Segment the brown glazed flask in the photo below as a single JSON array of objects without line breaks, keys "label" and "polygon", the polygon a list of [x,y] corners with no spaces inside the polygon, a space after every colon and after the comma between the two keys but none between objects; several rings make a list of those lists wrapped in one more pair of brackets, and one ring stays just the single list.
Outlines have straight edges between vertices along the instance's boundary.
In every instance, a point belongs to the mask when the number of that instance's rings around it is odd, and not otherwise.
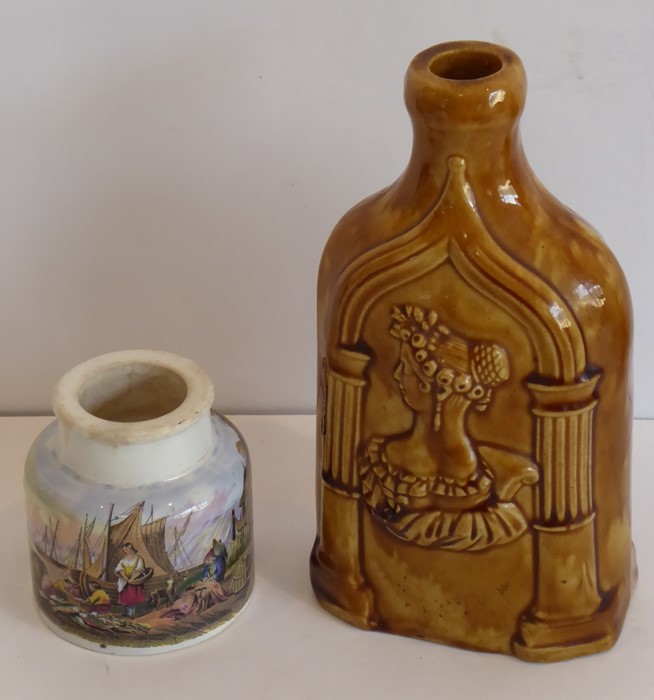
[{"label": "brown glazed flask", "polygon": [[429,639],[466,648],[512,654],[529,661],[554,661],[605,650],[615,643],[626,615],[635,573],[630,530],[630,441],[632,410],[630,382],[631,309],[628,288],[618,263],[597,233],[544,189],[525,160],[519,134],[519,118],[525,102],[526,82],[522,63],[512,51],[488,43],[458,42],[431,47],[414,58],[406,76],[405,99],[414,127],[414,145],[408,168],[394,184],[362,202],[343,217],[328,240],[320,266],[318,289],[319,388],[317,466],[318,532],[311,558],[311,582],[323,607],[356,626]]}]

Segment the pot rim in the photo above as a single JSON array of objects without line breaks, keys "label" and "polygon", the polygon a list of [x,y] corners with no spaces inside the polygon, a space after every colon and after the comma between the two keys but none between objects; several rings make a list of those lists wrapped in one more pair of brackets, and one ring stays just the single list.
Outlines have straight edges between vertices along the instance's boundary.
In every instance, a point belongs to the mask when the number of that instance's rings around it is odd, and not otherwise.
[{"label": "pot rim", "polygon": [[[115,445],[124,445],[151,442],[177,434],[188,429],[210,411],[214,398],[214,387],[207,373],[194,361],[170,352],[138,349],[107,353],[88,360],[76,366],[65,374],[56,385],[53,396],[53,412],[63,426],[79,430],[92,439]],[[126,387],[133,388],[131,374],[137,376],[145,367],[154,372],[161,371],[162,375],[183,382],[186,388],[186,395],[179,403],[173,398],[175,407],[149,419],[141,420],[110,420],[100,417],[83,405],[83,392],[93,379],[101,379],[105,375],[105,390],[109,389],[112,378],[121,378]]]}]

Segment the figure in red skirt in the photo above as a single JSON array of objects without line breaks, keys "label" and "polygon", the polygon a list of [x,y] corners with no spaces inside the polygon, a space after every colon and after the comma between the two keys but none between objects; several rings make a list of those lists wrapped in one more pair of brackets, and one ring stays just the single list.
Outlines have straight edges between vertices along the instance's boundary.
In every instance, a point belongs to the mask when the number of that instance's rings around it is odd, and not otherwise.
[{"label": "figure in red skirt", "polygon": [[123,558],[121,559],[116,567],[115,572],[118,577],[117,585],[118,591],[118,603],[126,607],[125,614],[129,617],[133,619],[136,605],[145,599],[144,583],[132,583],[133,580],[142,579],[145,568],[144,560],[138,553],[130,542],[125,542],[122,547]]}]

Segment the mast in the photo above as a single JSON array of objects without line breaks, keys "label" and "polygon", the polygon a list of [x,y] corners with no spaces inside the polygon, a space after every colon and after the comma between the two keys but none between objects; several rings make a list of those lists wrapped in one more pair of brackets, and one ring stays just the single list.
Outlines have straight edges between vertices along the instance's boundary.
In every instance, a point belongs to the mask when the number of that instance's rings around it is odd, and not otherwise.
[{"label": "mast", "polygon": [[58,561],[58,558],[54,555],[56,555],[56,539],[59,523],[58,519],[55,524],[54,532],[53,532],[49,555],[52,560]]},{"label": "mast", "polygon": [[103,554],[103,568],[101,574],[106,580],[109,561],[110,551],[110,538],[111,522],[113,515],[114,504],[111,503],[107,522],[106,533],[106,537]]},{"label": "mast", "polygon": [[88,537],[93,530],[96,521],[96,517],[94,517],[90,524],[87,525],[87,521],[88,517],[86,514],[85,519],[85,532],[84,530],[85,537]]},{"label": "mast", "polygon": [[79,529],[77,541],[74,553],[68,560],[70,568],[82,570],[85,568],[85,542],[88,532],[88,515],[85,513],[85,520],[83,525]]},{"label": "mast", "polygon": [[189,513],[180,533],[179,534],[179,538],[183,537],[185,533],[189,523],[191,515],[192,515],[192,511]]},{"label": "mast", "polygon": [[78,569],[78,562],[82,545],[82,535],[83,529],[81,525],[76,542],[75,548],[73,552],[69,552],[67,557],[65,563],[69,568],[74,569]]},{"label": "mast", "polygon": [[84,525],[80,528],[76,550],[74,564],[74,568],[78,569],[78,560],[79,562],[79,567],[81,570],[83,563],[83,556],[81,561],[79,561],[82,554],[83,542],[86,537],[87,529],[87,514],[85,514],[85,518]]},{"label": "mast", "polygon": [[182,538],[185,533],[189,523],[192,512],[192,510],[188,515],[180,531],[178,531],[176,526],[174,527],[173,536],[173,544],[169,550],[168,554],[176,568],[187,565],[191,565],[191,561],[183,545]]},{"label": "mast", "polygon": [[82,547],[83,535],[83,530],[84,529],[80,528],[75,555],[74,569],[79,569],[78,564],[80,564],[80,560]]},{"label": "mast", "polygon": [[93,531],[96,521],[95,516],[90,523],[87,522],[88,516],[85,519],[84,530],[84,534],[82,542],[82,557],[81,570],[94,577],[99,578],[102,576],[102,571],[104,556],[104,552],[103,548],[105,545],[104,538],[106,526],[102,531],[93,548],[91,548],[89,539]]},{"label": "mast", "polygon": [[175,525],[173,533],[174,543],[171,549],[170,556],[175,567],[178,567],[178,551],[177,553],[178,545],[178,541],[179,539],[177,527]]},{"label": "mast", "polygon": [[90,549],[87,535],[85,536],[82,543],[82,559],[80,569],[86,572],[91,568],[92,564],[90,553]]}]

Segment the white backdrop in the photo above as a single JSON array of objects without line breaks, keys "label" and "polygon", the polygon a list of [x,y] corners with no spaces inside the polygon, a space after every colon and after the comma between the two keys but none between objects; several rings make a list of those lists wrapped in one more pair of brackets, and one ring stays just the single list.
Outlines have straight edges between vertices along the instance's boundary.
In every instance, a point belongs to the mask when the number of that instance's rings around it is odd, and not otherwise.
[{"label": "white backdrop", "polygon": [[635,311],[636,416],[654,418],[654,364],[648,360],[653,338],[654,162],[654,4],[652,0],[602,1],[449,0],[322,0],[318,1],[174,0],[53,1],[1,0],[0,15],[0,413],[48,411],[52,385],[64,371],[83,359],[114,349],[149,347],[182,353],[201,363],[215,380],[218,406],[228,412],[304,412],[313,410],[315,387],[315,277],[321,249],[336,220],[355,202],[390,183],[404,170],[412,139],[402,97],[404,72],[413,55],[434,43],[471,37],[505,44],[521,54],[531,81],[522,134],[532,166],[549,189],[603,232],[630,279]]}]

